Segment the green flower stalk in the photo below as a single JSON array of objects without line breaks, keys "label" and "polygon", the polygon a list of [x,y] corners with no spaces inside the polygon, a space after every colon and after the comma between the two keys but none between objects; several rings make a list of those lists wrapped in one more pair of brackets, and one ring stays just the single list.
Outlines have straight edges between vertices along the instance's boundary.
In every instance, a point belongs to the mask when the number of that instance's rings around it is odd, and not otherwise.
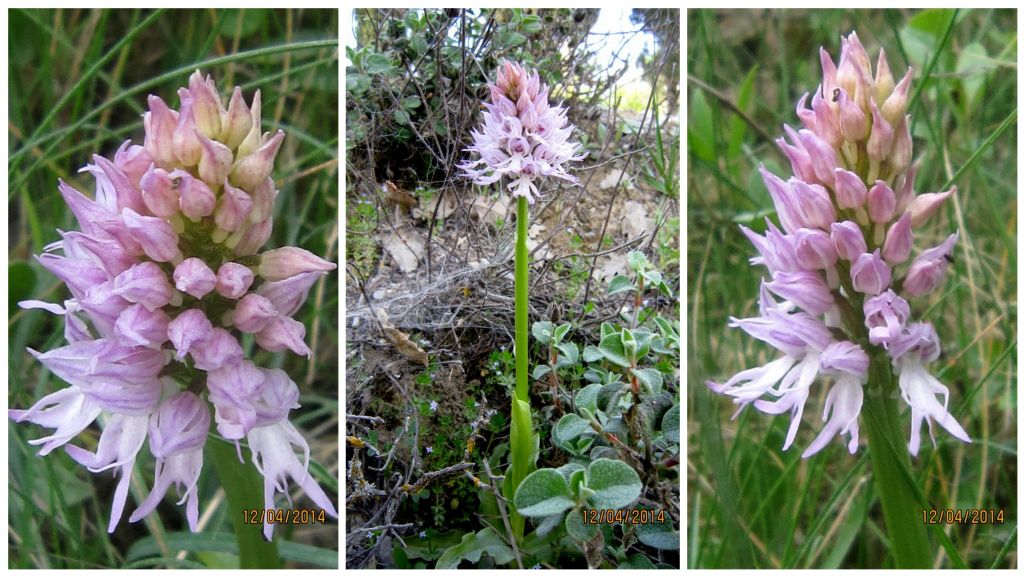
[{"label": "green flower stalk", "polygon": [[[504,62],[498,69],[496,82],[490,86],[490,103],[484,103],[483,123],[473,134],[473,145],[466,150],[478,154],[479,158],[459,165],[464,175],[480,185],[489,185],[509,176],[508,189],[517,200],[517,237],[515,255],[515,335],[516,383],[512,401],[510,444],[510,462],[502,487],[505,498],[511,503],[516,489],[525,477],[535,469],[539,446],[539,436],[533,430],[529,396],[528,283],[529,256],[526,245],[528,226],[528,207],[540,193],[537,183],[547,176],[578,184],[578,180],[564,169],[565,162],[582,160],[579,144],[569,140],[573,127],[567,120],[567,108],[548,106],[548,87],[540,83],[539,73],[510,62]],[[511,521],[515,537],[521,541],[525,528],[525,518],[513,510]]]}]

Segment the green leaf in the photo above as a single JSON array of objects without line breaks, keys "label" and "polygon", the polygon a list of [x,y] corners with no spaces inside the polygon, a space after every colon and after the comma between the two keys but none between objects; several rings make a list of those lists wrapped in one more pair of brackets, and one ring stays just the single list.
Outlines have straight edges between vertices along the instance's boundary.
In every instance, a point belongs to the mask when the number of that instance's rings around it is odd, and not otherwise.
[{"label": "green leaf", "polygon": [[512,32],[507,35],[506,42],[507,47],[513,48],[521,45],[525,43],[527,39],[525,35],[517,32]]},{"label": "green leaf", "polygon": [[550,342],[554,329],[553,323],[546,321],[539,321],[533,323],[531,332],[536,340],[543,345],[547,346]]},{"label": "green leaf", "polygon": [[568,483],[565,478],[557,469],[544,468],[533,472],[524,479],[515,492],[514,505],[520,515],[530,517],[544,517],[560,513],[574,507],[575,503],[572,498]]},{"label": "green leaf", "polygon": [[[738,158],[742,151],[743,140],[747,126],[745,121],[738,115],[731,115],[730,123],[728,149],[727,157],[730,161]],[[736,103],[738,109],[744,112],[749,112],[749,105],[758,68],[756,64],[747,72],[740,86]]]},{"label": "green leaf", "polygon": [[561,342],[561,341],[571,328],[571,325],[568,323],[563,323],[554,329],[553,336],[556,342]]},{"label": "green leaf", "polygon": [[555,427],[555,433],[560,444],[570,441],[591,430],[590,423],[579,416],[571,413],[563,416],[558,422]]},{"label": "green leaf", "polygon": [[551,371],[551,367],[546,364],[539,364],[535,366],[532,375],[533,379],[538,381],[540,380]]},{"label": "green leaf", "polygon": [[596,524],[584,522],[583,514],[580,510],[576,509],[570,512],[566,517],[565,522],[566,531],[573,539],[583,542],[587,542],[591,540],[596,536],[599,529]]},{"label": "green leaf", "polygon": [[410,116],[405,110],[401,109],[394,109],[393,114],[394,118],[397,123],[404,125],[410,124]]},{"label": "green leaf", "polygon": [[524,17],[520,25],[520,29],[527,34],[534,34],[541,31],[543,27],[539,16],[533,15],[529,15]]},{"label": "green leaf", "polygon": [[623,367],[630,367],[630,363],[622,343],[622,338],[620,334],[616,333],[612,333],[602,339],[599,345],[599,349],[603,357],[610,362]]},{"label": "green leaf", "polygon": [[492,528],[488,527],[476,533],[469,533],[464,535],[461,542],[445,551],[438,560],[435,567],[439,569],[456,569],[462,560],[467,560],[475,564],[479,562],[482,554],[486,553],[493,558],[496,564],[506,564],[514,560],[514,554],[511,549]]},{"label": "green leaf", "polygon": [[579,357],[579,353],[577,345],[571,342],[558,344],[558,350],[560,350],[564,356],[559,358],[559,367],[575,365],[578,361]]},{"label": "green leaf", "polygon": [[587,472],[587,487],[594,491],[594,495],[590,498],[590,502],[594,508],[618,509],[623,508],[635,502],[639,497],[643,486],[636,471],[626,463],[619,460],[602,458],[591,462]]},{"label": "green leaf", "polygon": [[371,53],[364,58],[363,65],[364,72],[371,75],[380,75],[390,73],[394,67],[390,59],[384,55],[379,53]]},{"label": "green leaf", "polygon": [[608,295],[612,295],[624,292],[635,291],[636,289],[628,277],[623,275],[615,275],[609,282]]},{"label": "green leaf", "polygon": [[680,441],[680,404],[676,404],[665,413],[662,419],[661,428],[663,433],[668,441],[678,444]]},{"label": "green leaf", "polygon": [[[671,522],[671,517],[666,513],[664,513],[664,522],[658,522],[656,519],[654,522],[640,523],[637,527],[636,533],[639,540],[643,543],[654,548],[665,550],[678,550],[680,546],[680,533],[673,526]],[[658,512],[652,511],[657,520]]]},{"label": "green leaf", "polygon": [[[587,409],[593,414],[597,411],[597,399],[602,387],[602,384],[589,384],[579,391],[575,398],[575,406],[577,410]],[[585,350],[584,355],[587,355]]]},{"label": "green leaf", "polygon": [[350,73],[346,75],[346,89],[354,95],[360,95],[369,90],[371,84],[371,80],[368,75],[357,73]]},{"label": "green leaf", "polygon": [[646,389],[651,394],[656,394],[660,393],[663,383],[663,374],[656,369],[650,368],[632,369],[630,371]]},{"label": "green leaf", "polygon": [[556,469],[560,473],[561,473],[568,483],[574,473],[580,470],[585,470],[585,467],[580,464],[574,462],[570,462]]},{"label": "green leaf", "polygon": [[402,103],[402,107],[407,110],[413,110],[421,106],[422,103],[419,97],[415,96],[410,96],[403,99]]},{"label": "green leaf", "polygon": [[632,554],[626,561],[619,564],[617,568],[620,569],[657,569],[657,566],[647,557],[641,554]]},{"label": "green leaf", "polygon": [[688,149],[699,158],[709,164],[715,164],[716,159],[712,111],[702,90],[697,89],[692,92],[692,97],[689,101],[690,110],[688,116],[687,139]]},{"label": "green leaf", "polygon": [[956,72],[961,79],[967,99],[967,110],[973,110],[983,94],[987,73],[992,68],[993,64],[984,47],[981,43],[975,42],[966,46],[960,52]]},{"label": "green leaf", "polygon": [[584,349],[583,353],[583,357],[584,361],[589,362],[595,362],[601,360],[603,356],[600,350],[596,347],[592,345],[587,345]]},{"label": "green leaf", "polygon": [[648,262],[643,252],[634,250],[627,254],[627,263],[630,269],[638,273],[646,269]]}]

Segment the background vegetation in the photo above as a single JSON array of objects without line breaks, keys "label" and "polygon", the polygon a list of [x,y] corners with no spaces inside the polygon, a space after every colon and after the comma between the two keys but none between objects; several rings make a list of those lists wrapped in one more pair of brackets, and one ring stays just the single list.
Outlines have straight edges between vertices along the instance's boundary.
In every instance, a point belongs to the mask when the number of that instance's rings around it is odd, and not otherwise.
[{"label": "background vegetation", "polygon": [[[196,67],[213,76],[223,97],[240,84],[248,102],[256,89],[262,90],[264,131],[285,130],[287,136],[273,172],[280,189],[271,246],[299,245],[334,261],[337,256],[338,63],[336,10],[208,10],[9,10],[9,303],[9,407],[27,407],[43,396],[65,386],[25,352],[26,347],[44,350],[62,345],[63,320],[43,312],[19,310],[16,303],[29,297],[59,302],[67,296],[60,283],[31,259],[59,237],[56,231],[78,228],[57,190],[58,177],[87,192],[93,191],[92,177],[76,172],[96,154],[111,155],[126,138],[141,144],[147,93],[157,94],[176,109],[176,91]],[[229,567],[238,565],[220,481],[208,461],[199,482],[202,533],[189,534],[182,509],[165,502],[141,524],[128,524],[126,513],[114,535],[105,531],[114,483],[109,473],[91,474],[60,450],[40,459],[25,441],[40,436],[39,428],[9,423],[9,566],[15,568],[182,567]],[[257,358],[260,365],[284,368],[300,386],[302,408],[292,413],[292,420],[310,441],[314,463],[309,467],[328,494],[337,494],[337,344],[338,276],[334,273],[316,286],[296,318],[305,323],[313,360],[280,354]],[[277,528],[286,566],[337,566],[337,527],[331,524]],[[153,478],[153,459],[141,458],[135,469],[128,511],[145,497]],[[94,447],[97,431],[92,428],[73,442]]]},{"label": "background vegetation", "polygon": [[[943,355],[933,368],[950,390],[950,409],[975,441],[965,445],[937,430],[935,450],[926,441],[913,465],[918,480],[934,509],[985,509],[1005,512],[1003,524],[941,526],[952,542],[951,550],[936,548],[935,567],[1013,567],[1017,565],[1016,279],[1017,273],[1016,11],[826,11],[702,10],[689,12],[688,87],[688,277],[689,281],[688,422],[688,565],[695,568],[742,567],[799,568],[888,566],[887,549],[864,447],[851,457],[837,441],[809,460],[800,459],[800,450],[780,451],[789,419],[747,410],[732,422],[733,404],[703,386],[769,360],[774,351],[726,325],[729,316],[746,317],[756,314],[756,294],[764,269],[747,265],[754,251],[736,224],[761,225],[765,216],[774,217],[770,198],[756,171],[760,162],[779,175],[790,169],[773,142],[784,124],[797,125],[794,107],[799,96],[820,83],[819,45],[838,58],[840,35],[856,30],[873,59],[883,45],[895,75],[912,65],[915,71],[912,107],[915,158],[924,160],[917,182],[918,192],[940,191],[955,182],[960,191],[914,240],[917,246],[933,245],[957,228],[961,238],[943,290],[913,307],[914,316],[933,322],[942,340]],[[804,445],[813,437],[823,397],[812,397],[796,445]]]}]

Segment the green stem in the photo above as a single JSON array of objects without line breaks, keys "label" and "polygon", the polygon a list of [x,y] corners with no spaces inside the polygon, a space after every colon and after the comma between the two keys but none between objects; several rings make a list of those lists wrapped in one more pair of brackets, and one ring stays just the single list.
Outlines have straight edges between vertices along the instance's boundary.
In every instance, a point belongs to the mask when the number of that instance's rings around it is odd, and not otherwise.
[{"label": "green stem", "polygon": [[[539,449],[539,436],[534,434],[529,399],[528,296],[528,253],[526,243],[528,227],[528,206],[525,198],[519,197],[517,211],[517,238],[515,252],[515,338],[516,382],[512,405],[510,440],[510,465],[507,470],[503,484],[503,494],[509,502],[513,501],[516,489],[525,477],[536,468],[536,462]],[[513,507],[510,519],[514,537],[521,543],[525,530],[525,520]]]},{"label": "green stem", "polygon": [[910,470],[910,459],[903,442],[905,436],[900,427],[897,409],[898,403],[893,400],[895,388],[889,362],[884,353],[873,355],[870,363],[868,384],[866,388],[863,411],[873,472],[875,490],[880,500],[891,551],[897,568],[931,568],[932,555],[925,525],[922,520],[921,508],[913,478],[906,473]]},{"label": "green stem", "polygon": [[526,243],[528,234],[528,211],[527,200],[523,197],[519,197],[517,209],[517,235],[515,251],[515,346],[516,376],[515,397],[528,402],[528,376],[529,372],[528,351],[528,264],[529,256]]},{"label": "green stem", "polygon": [[246,523],[254,509],[262,513],[264,508],[263,489],[263,478],[251,462],[243,463],[239,461],[235,446],[231,443],[218,439],[212,439],[207,444],[207,463],[212,460],[226,494],[229,512],[233,524],[238,545],[240,568],[280,568],[280,563],[276,543],[265,541],[262,534],[263,523]]}]

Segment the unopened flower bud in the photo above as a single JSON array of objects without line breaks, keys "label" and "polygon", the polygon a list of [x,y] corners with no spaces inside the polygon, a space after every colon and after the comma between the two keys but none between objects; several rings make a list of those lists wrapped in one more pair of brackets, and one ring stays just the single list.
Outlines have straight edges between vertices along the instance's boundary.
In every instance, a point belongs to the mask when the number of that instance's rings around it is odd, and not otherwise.
[{"label": "unopened flower bud", "polygon": [[204,180],[192,177],[188,172],[179,169],[171,173],[171,177],[179,183],[180,205],[182,213],[191,220],[196,221],[213,213],[216,206],[216,197],[214,193]]},{"label": "unopened flower bud", "polygon": [[941,207],[945,200],[956,192],[957,187],[953,186],[949,191],[938,193],[927,193],[916,196],[910,203],[907,210],[912,214],[912,226],[916,227],[922,224]]},{"label": "unopened flower bud", "polygon": [[250,190],[263,182],[271,173],[276,155],[284,138],[284,132],[279,130],[274,136],[252,153],[239,160],[237,160],[230,174],[230,182],[237,187]]},{"label": "unopened flower bud", "polygon": [[240,86],[235,88],[227,109],[222,116],[220,140],[230,148],[236,149],[253,126],[249,108],[245,103]]},{"label": "unopened flower bud", "polygon": [[168,324],[168,337],[177,352],[176,356],[178,360],[184,359],[194,345],[205,340],[212,334],[213,328],[212,324],[203,311],[198,309],[189,309],[181,313]]},{"label": "unopened flower bud", "polygon": [[199,258],[193,257],[184,260],[174,269],[173,278],[177,289],[196,298],[201,299],[215,288],[217,281],[217,276],[204,261]]},{"label": "unopened flower bud", "polygon": [[306,329],[302,323],[286,316],[278,316],[270,321],[265,328],[255,335],[255,341],[263,349],[272,352],[280,352],[289,349],[297,355],[309,357],[311,352],[304,341]]},{"label": "unopened flower bud", "polygon": [[831,185],[835,176],[834,172],[837,166],[836,154],[831,145],[809,130],[801,130],[799,133],[802,143],[807,151],[815,174],[818,182],[827,185]]},{"label": "unopened flower bud", "polygon": [[197,134],[202,146],[202,152],[198,166],[198,172],[201,179],[216,186],[224,182],[232,168],[233,158],[231,150],[223,144],[212,140],[199,133]]},{"label": "unopened flower bud", "polygon": [[246,221],[253,208],[253,200],[246,192],[225,182],[222,191],[215,213],[215,222],[220,229],[230,232],[238,230]]},{"label": "unopened flower bud", "polygon": [[122,344],[129,347],[142,346],[156,350],[160,349],[162,344],[168,340],[167,330],[170,319],[161,309],[149,309],[141,304],[134,304],[121,312],[116,322],[114,333],[117,340]]},{"label": "unopened flower bud", "polygon": [[783,127],[794,144],[789,144],[785,138],[778,138],[776,142],[783,154],[789,159],[793,171],[797,178],[807,181],[812,181],[816,180],[814,169],[807,151],[803,146],[797,134],[788,126]]},{"label": "unopened flower bud", "polygon": [[953,250],[958,239],[958,233],[953,233],[939,246],[923,251],[911,264],[903,283],[903,289],[909,295],[915,297],[927,294],[934,290],[944,280],[949,261]]},{"label": "unopened flower bud", "polygon": [[904,172],[910,163],[912,155],[912,148],[913,144],[910,132],[910,116],[903,117],[900,123],[895,130],[893,146],[891,154],[888,160],[891,174],[900,174]]},{"label": "unopened flower bud", "polygon": [[258,274],[265,279],[273,281],[283,280],[302,273],[314,271],[329,271],[336,268],[335,264],[323,259],[304,249],[291,246],[287,246],[265,252],[261,255],[258,270]]},{"label": "unopened flower bud", "polygon": [[160,218],[145,216],[140,215],[130,208],[123,208],[122,217],[130,235],[139,243],[148,257],[158,262],[169,262],[179,253],[177,245],[178,237],[169,223]]},{"label": "unopened flower bud", "polygon": [[823,314],[834,306],[834,300],[828,285],[817,272],[799,271],[797,272],[778,272],[772,281],[765,283],[766,287],[775,294],[793,303],[813,315]]},{"label": "unopened flower bud", "polygon": [[129,302],[141,304],[151,311],[169,304],[174,294],[174,290],[163,271],[156,263],[147,261],[135,265],[118,275],[114,280],[114,294]]},{"label": "unopened flower bud", "polygon": [[233,249],[236,255],[241,256],[247,256],[255,254],[269,239],[271,235],[273,226],[273,218],[268,217],[264,220],[256,223],[249,227],[241,237]]},{"label": "unopened flower bud", "polygon": [[162,168],[168,168],[178,163],[174,149],[174,133],[178,118],[178,113],[170,109],[159,96],[149,95],[148,102],[150,110],[144,114],[145,139],[144,146],[158,166]]},{"label": "unopened flower bud", "polygon": [[831,224],[831,237],[836,247],[838,255],[845,260],[849,261],[853,261],[866,252],[867,247],[860,227],[855,222],[849,221],[844,221]]},{"label": "unopened flower bud", "polygon": [[198,132],[208,138],[215,138],[221,133],[221,116],[220,112],[222,105],[211,77],[204,79],[197,69],[189,78],[189,89],[192,99],[192,112]]},{"label": "unopened flower bud", "polygon": [[217,277],[216,290],[220,295],[230,299],[238,299],[246,293],[254,280],[253,272],[247,266],[232,262],[227,262],[221,265],[217,273]]},{"label": "unopened flower bud", "polygon": [[797,260],[803,270],[820,270],[829,268],[835,265],[838,259],[838,255],[833,241],[826,232],[816,229],[800,229],[795,235],[795,252]]},{"label": "unopened flower bud", "polygon": [[180,208],[178,187],[168,172],[161,168],[157,168],[154,163],[149,168],[139,181],[143,201],[146,207],[151,213],[160,218],[167,219],[178,213]]},{"label": "unopened flower bud", "polygon": [[880,256],[880,250],[876,249],[873,253],[865,253],[860,255],[851,267],[851,277],[854,289],[864,294],[877,295],[888,288],[892,277],[891,271]]},{"label": "unopened flower bud", "polygon": [[218,327],[213,327],[209,335],[190,349],[196,368],[209,372],[238,362],[243,359],[243,351],[237,339],[228,331]]},{"label": "unopened flower bud", "polygon": [[202,147],[196,135],[196,126],[193,113],[193,99],[188,90],[181,88],[179,92],[181,106],[173,135],[173,144],[175,155],[179,163],[187,167],[195,166],[201,157]]},{"label": "unopened flower bud", "polygon": [[278,316],[278,312],[270,300],[256,293],[251,293],[245,295],[238,303],[233,313],[232,320],[235,327],[243,333],[255,333],[264,329],[269,321]]},{"label": "unopened flower bud", "polygon": [[125,174],[131,182],[138,182],[147,171],[152,164],[154,160],[150,153],[143,146],[135,145],[131,145],[131,141],[127,140],[121,146],[115,154],[113,165]]},{"label": "unopened flower bud", "polygon": [[836,201],[840,208],[847,209],[857,209],[863,206],[867,199],[867,187],[856,173],[838,167],[835,171],[835,185]]},{"label": "unopened flower bud", "polygon": [[867,152],[870,159],[876,162],[880,162],[888,156],[892,148],[893,136],[893,130],[891,125],[882,117],[873,99],[870,103],[872,115],[872,122],[871,133],[868,140],[867,147]]},{"label": "unopened flower bud", "polygon": [[308,272],[279,282],[267,281],[261,284],[256,293],[268,299],[279,313],[286,316],[290,316],[295,313],[304,302],[312,285],[322,276],[326,274],[322,272]]},{"label": "unopened flower bud", "polygon": [[804,227],[819,228],[827,230],[835,220],[835,212],[827,191],[824,187],[816,184],[809,184],[793,178],[791,182],[793,193],[793,197],[803,215]]},{"label": "unopened flower bud", "polygon": [[238,146],[235,157],[236,162],[252,153],[262,144],[261,113],[261,94],[258,89],[254,95],[250,109],[250,129]]},{"label": "unopened flower bud", "polygon": [[860,141],[867,137],[869,128],[865,114],[857,104],[851,100],[845,92],[841,92],[839,96],[840,120],[843,137],[849,141],[854,142]]},{"label": "unopened flower bud", "polygon": [[895,194],[885,181],[878,180],[868,193],[867,202],[867,209],[869,217],[873,223],[886,223],[890,221],[894,215],[896,203]]},{"label": "unopened flower bud", "polygon": [[896,222],[891,225],[886,235],[885,241],[882,250],[882,255],[886,262],[893,266],[906,261],[909,256],[912,246],[913,238],[912,229],[912,220],[910,212],[905,212]]},{"label": "unopened flower bud", "polygon": [[913,74],[913,68],[908,68],[906,74],[894,90],[884,101],[880,110],[883,117],[892,125],[897,125],[903,118],[907,106],[909,89]]},{"label": "unopened flower bud", "polygon": [[885,55],[884,47],[879,50],[879,56],[876,68],[875,83],[875,100],[878,102],[885,102],[894,89],[895,81]]}]

